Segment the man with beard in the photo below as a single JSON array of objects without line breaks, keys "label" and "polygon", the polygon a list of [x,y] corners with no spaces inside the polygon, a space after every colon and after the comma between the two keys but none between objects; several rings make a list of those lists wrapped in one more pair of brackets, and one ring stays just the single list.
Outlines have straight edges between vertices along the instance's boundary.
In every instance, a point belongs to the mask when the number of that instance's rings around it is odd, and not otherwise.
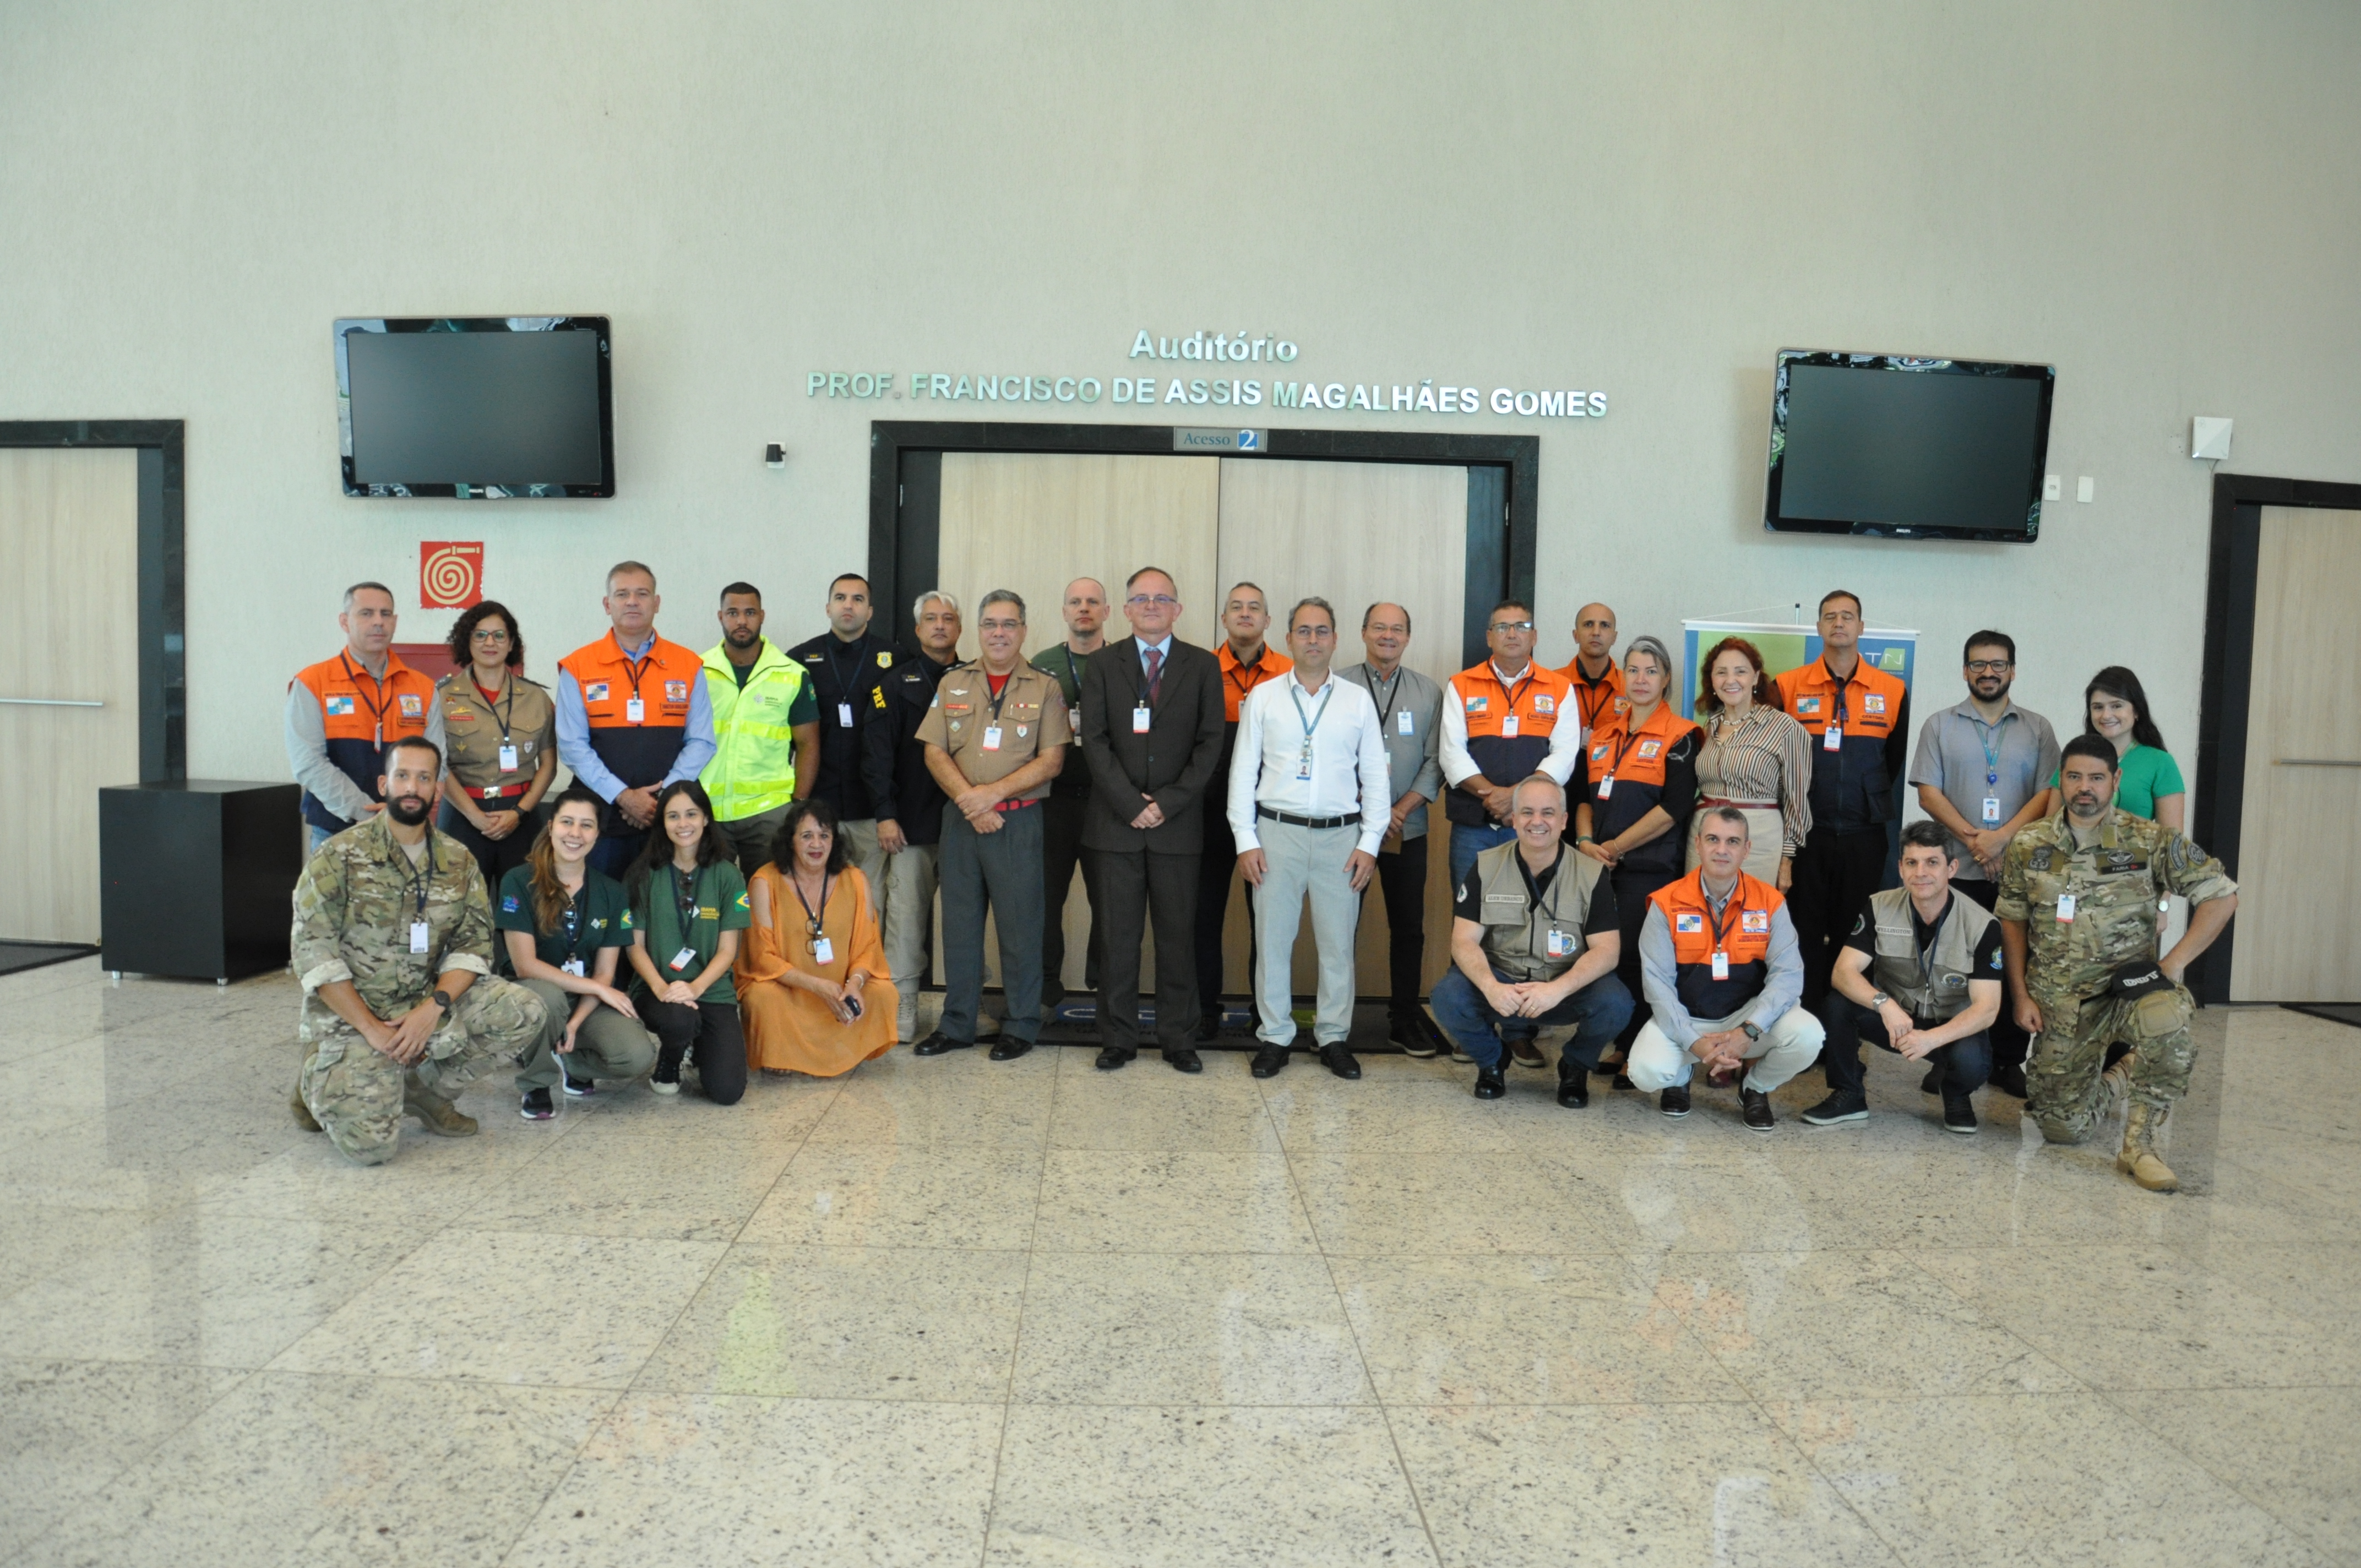
[{"label": "man with beard", "polygon": [[[1988,629],[1971,635],[1962,652],[1969,700],[1930,715],[1922,726],[1909,778],[1923,810],[1947,831],[1955,869],[1951,888],[1989,911],[1994,906],[2002,861],[2008,845],[2022,829],[2049,814],[2053,801],[2048,781],[2056,776],[2060,750],[2049,720],[2011,702],[2015,647],[2010,635]],[[2017,995],[2011,995],[1991,1030],[1992,1083],[2024,1099],[2027,1036],[2014,1021]],[[1930,1070],[1922,1087],[1931,1093],[1940,1090],[1939,1072]]]},{"label": "man with beard", "polygon": [[703,655],[704,682],[711,709],[717,751],[699,776],[714,807],[714,819],[748,877],[770,857],[771,841],[790,804],[811,794],[819,768],[818,704],[803,669],[761,634],[765,616],[759,589],[741,580],[722,589],[718,615],[724,640]]},{"label": "man with beard", "polygon": [[[2179,1182],[2155,1146],[2173,1105],[2186,1093],[2196,1051],[2189,1025],[2195,1004],[2182,982],[2187,967],[2214,941],[2236,910],[2236,888],[2219,862],[2169,828],[2114,807],[2120,762],[2111,740],[2085,734],[2065,744],[2059,778],[2064,808],[2021,831],[2004,854],[1995,912],[2001,922],[2005,971],[2021,1026],[2037,1036],[2028,1065],[2028,1114],[2051,1143],[2080,1143],[2120,1098],[2128,1102],[2117,1169],[2148,1190],[2176,1190]],[[2171,951],[2159,955],[2158,906],[2165,894],[2179,894],[2191,904],[2187,929]],[[2105,1065],[2110,1046],[2129,1047],[2113,1068]]]},{"label": "man with beard", "polygon": [[830,583],[824,609],[829,630],[789,649],[786,656],[801,664],[815,691],[821,723],[819,762],[812,794],[834,808],[850,854],[879,898],[890,901],[887,856],[881,843],[875,795],[885,783],[865,738],[871,720],[889,716],[888,686],[899,655],[889,641],[870,631],[873,611],[871,586],[862,575],[842,573]]},{"label": "man with beard", "polygon": [[437,1136],[472,1136],[478,1125],[452,1103],[463,1088],[499,1060],[515,1061],[538,1042],[545,1010],[531,991],[492,974],[493,926],[480,869],[461,843],[428,826],[441,771],[440,751],[423,739],[407,738],[389,746],[379,790],[386,808],[328,840],[309,861],[295,890],[291,966],[304,990],[298,1035],[307,1052],[300,1085],[304,1105],[341,1154],[358,1165],[378,1165],[394,1156],[403,1116],[415,1116]]}]

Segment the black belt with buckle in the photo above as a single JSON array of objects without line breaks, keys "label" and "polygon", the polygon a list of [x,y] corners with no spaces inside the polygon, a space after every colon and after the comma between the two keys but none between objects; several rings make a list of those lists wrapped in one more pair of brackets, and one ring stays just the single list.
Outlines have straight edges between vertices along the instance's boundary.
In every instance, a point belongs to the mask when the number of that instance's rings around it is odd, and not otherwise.
[{"label": "black belt with buckle", "polygon": [[1306,817],[1279,811],[1258,805],[1256,809],[1257,817],[1307,828],[1319,829],[1334,828],[1349,825],[1358,820],[1356,814],[1322,818]]}]

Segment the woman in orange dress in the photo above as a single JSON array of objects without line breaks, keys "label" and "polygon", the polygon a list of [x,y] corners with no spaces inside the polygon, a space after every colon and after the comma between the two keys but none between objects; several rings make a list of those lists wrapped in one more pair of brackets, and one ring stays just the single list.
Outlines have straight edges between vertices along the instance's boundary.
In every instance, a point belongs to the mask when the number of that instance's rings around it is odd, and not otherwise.
[{"label": "woman in orange dress", "polygon": [[735,978],[750,1068],[834,1077],[892,1049],[899,999],[885,963],[872,891],[859,869],[851,865],[831,807],[815,798],[793,804],[779,827],[772,863],[758,868],[749,884],[752,921],[740,948]]}]

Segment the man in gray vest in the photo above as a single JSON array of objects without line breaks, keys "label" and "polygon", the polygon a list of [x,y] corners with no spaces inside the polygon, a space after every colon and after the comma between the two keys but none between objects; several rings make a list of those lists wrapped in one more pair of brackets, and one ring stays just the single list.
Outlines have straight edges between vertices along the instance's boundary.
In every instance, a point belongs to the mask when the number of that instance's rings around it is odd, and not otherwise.
[{"label": "man in gray vest", "polygon": [[1901,832],[1900,888],[1872,894],[1837,958],[1824,1010],[1828,1038],[1824,1064],[1831,1094],[1803,1117],[1816,1126],[1866,1120],[1868,1113],[1858,1042],[1862,1036],[1914,1062],[1926,1059],[1939,1075],[1945,1128],[1972,1135],[1979,1128],[1970,1096],[1986,1081],[1991,1061],[1990,1029],[2000,1010],[2004,977],[2001,925],[1982,905],[1952,891],[1955,863],[1945,828],[1929,820],[1912,823]]},{"label": "man in gray vest", "polygon": [[1390,1040],[1411,1058],[1432,1058],[1444,1042],[1422,1006],[1424,913],[1428,872],[1428,804],[1441,797],[1442,777],[1439,757],[1441,688],[1434,681],[1401,663],[1411,632],[1410,611],[1400,604],[1378,603],[1366,609],[1361,631],[1367,660],[1337,671],[1338,677],[1367,688],[1376,705],[1390,770],[1391,812],[1378,860],[1378,876],[1389,927]]},{"label": "man in gray vest", "polygon": [[1629,1019],[1634,1002],[1615,974],[1621,938],[1614,893],[1604,864],[1563,843],[1570,817],[1564,790],[1549,774],[1536,773],[1513,786],[1507,822],[1517,837],[1481,852],[1455,894],[1452,953],[1455,967],[1435,985],[1431,1003],[1444,1034],[1478,1066],[1474,1096],[1494,1100],[1505,1093],[1503,1039],[1531,1041],[1543,1027],[1575,1025],[1559,1061],[1558,1103],[1573,1109],[1588,1104],[1587,1074]]}]

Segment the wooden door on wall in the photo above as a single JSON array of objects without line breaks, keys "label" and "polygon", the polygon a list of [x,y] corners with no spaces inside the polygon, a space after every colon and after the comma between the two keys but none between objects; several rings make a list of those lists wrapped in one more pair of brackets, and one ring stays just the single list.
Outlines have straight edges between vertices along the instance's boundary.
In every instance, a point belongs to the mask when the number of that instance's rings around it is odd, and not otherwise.
[{"label": "wooden door on wall", "polygon": [[2349,630],[2355,605],[2361,604],[2361,512],[2267,507],[2261,510],[2239,858],[2239,900],[2230,991],[2234,1002],[2361,1002],[2361,854],[2352,829],[2361,815],[2361,649]]},{"label": "wooden door on wall", "polygon": [[138,452],[126,448],[0,448],[0,938],[96,943],[99,934],[98,791],[139,780],[137,564]]},{"label": "wooden door on wall", "polygon": [[[1231,458],[1222,460],[1219,593],[1243,579],[1264,588],[1273,620],[1269,639],[1283,649],[1284,618],[1299,598],[1319,597],[1334,605],[1338,621],[1337,668],[1361,662],[1366,656],[1357,632],[1365,609],[1379,600],[1404,604],[1413,632],[1403,662],[1443,685],[1459,671],[1466,547],[1468,474],[1465,466]],[[1430,987],[1448,966],[1449,869],[1442,806],[1431,806],[1424,985]],[[1357,936],[1356,990],[1363,996],[1389,995],[1388,930],[1382,899],[1373,888],[1366,896]],[[1241,995],[1247,989],[1246,891],[1242,877],[1235,882],[1225,930],[1224,992]],[[1307,906],[1295,949],[1293,992],[1309,996],[1317,987],[1317,959]]]}]

